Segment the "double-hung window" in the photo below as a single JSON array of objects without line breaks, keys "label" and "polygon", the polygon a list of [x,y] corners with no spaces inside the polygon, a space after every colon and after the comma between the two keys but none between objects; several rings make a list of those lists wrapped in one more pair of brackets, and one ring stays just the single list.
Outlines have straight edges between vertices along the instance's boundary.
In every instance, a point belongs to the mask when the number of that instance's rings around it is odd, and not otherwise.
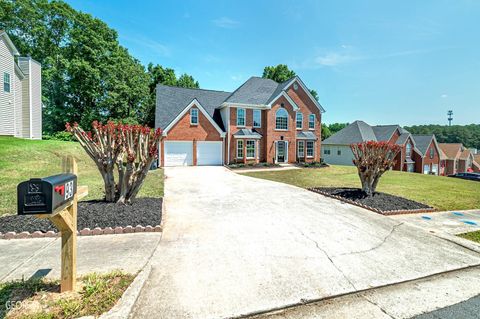
[{"label": "double-hung window", "polygon": [[315,129],[315,114],[310,114],[309,117],[308,125],[309,129]]},{"label": "double-hung window", "polygon": [[10,93],[11,89],[11,83],[10,74],[8,73],[4,73],[3,79],[4,85],[3,84],[4,92],[9,93]]},{"label": "double-hung window", "polygon": [[244,150],[243,140],[237,140],[237,147],[236,151],[237,155],[237,158],[243,158]]},{"label": "double-hung window", "polygon": [[198,109],[194,108],[193,107],[190,111],[190,124],[193,125],[198,125]]},{"label": "double-hung window", "polygon": [[323,151],[324,155],[330,155],[331,153],[330,149],[324,149],[324,153]]},{"label": "double-hung window", "polygon": [[276,115],[276,124],[275,128],[278,130],[288,130],[288,112],[283,108],[281,108],[277,110]]},{"label": "double-hung window", "polygon": [[304,141],[299,141],[298,144],[298,157],[300,158],[304,158],[305,154],[304,153]]},{"label": "double-hung window", "polygon": [[237,126],[245,126],[245,124],[246,110],[243,108],[237,108]]},{"label": "double-hung window", "polygon": [[307,141],[306,144],[306,153],[307,157],[314,157],[314,141]]},{"label": "double-hung window", "polygon": [[261,126],[261,110],[254,109],[253,112],[253,127],[256,128],[260,128]]},{"label": "double-hung window", "polygon": [[246,157],[249,158],[255,158],[255,140],[247,140],[246,143]]},{"label": "double-hung window", "polygon": [[303,125],[303,114],[301,112],[297,112],[296,115],[296,128],[298,129],[302,129]]}]

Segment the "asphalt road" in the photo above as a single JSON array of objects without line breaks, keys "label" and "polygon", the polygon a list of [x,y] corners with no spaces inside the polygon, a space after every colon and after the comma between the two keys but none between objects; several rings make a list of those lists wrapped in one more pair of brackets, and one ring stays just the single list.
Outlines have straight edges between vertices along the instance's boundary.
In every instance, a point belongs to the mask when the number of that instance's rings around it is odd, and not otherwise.
[{"label": "asphalt road", "polygon": [[444,308],[428,313],[424,314],[414,317],[416,319],[472,319],[476,319],[480,318],[480,294],[474,297],[467,300]]}]

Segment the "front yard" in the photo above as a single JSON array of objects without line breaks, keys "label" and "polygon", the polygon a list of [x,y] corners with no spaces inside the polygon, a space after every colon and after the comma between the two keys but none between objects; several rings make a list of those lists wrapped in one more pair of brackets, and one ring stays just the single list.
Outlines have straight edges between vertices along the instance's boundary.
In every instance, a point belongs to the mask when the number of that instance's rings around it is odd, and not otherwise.
[{"label": "front yard", "polygon": [[[390,171],[385,174],[380,181],[377,191],[399,196],[403,197],[429,205],[439,210],[459,210],[480,208],[480,182],[475,182],[452,178],[394,171]],[[305,188],[310,187],[360,187],[360,181],[355,167],[351,166],[331,166],[327,168],[274,171],[249,172],[244,175],[286,183]]]},{"label": "front yard", "polygon": [[[16,214],[16,187],[19,182],[35,177],[44,177],[61,173],[61,167],[62,157],[66,155],[73,155],[77,160],[79,172],[78,185],[87,185],[89,188],[89,196],[84,200],[101,199],[104,195],[103,180],[94,163],[77,142],[70,142],[47,140],[28,140],[9,137],[0,137],[0,216],[7,214]],[[163,197],[163,171],[160,169],[154,171],[150,171],[140,192],[139,197]]]}]

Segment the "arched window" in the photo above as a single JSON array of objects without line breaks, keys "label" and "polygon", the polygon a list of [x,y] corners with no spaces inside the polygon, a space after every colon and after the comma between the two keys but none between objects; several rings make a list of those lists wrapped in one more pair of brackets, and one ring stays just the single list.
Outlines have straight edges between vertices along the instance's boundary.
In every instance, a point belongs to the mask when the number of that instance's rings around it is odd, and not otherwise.
[{"label": "arched window", "polygon": [[276,129],[279,130],[287,130],[288,128],[288,112],[283,108],[281,108],[277,110],[276,115]]}]

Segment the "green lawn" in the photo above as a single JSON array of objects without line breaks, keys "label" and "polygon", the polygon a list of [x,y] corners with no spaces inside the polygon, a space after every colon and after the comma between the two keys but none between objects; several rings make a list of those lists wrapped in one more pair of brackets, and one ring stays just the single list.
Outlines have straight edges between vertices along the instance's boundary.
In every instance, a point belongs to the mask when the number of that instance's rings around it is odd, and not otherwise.
[{"label": "green lawn", "polygon": [[[384,174],[379,183],[378,191],[400,196],[413,200],[427,204],[439,210],[459,210],[480,208],[480,183],[447,177],[426,175],[394,171],[391,171]],[[251,172],[245,173],[245,175],[281,182],[294,185],[301,187],[360,187],[360,181],[355,167],[351,166],[333,166],[326,168],[277,171]]]},{"label": "green lawn", "polygon": [[461,234],[458,235],[458,236],[469,240],[474,241],[478,243],[480,243],[480,231],[476,231],[467,233]]},{"label": "green lawn", "polygon": [[[30,140],[20,139],[0,136],[0,215],[16,213],[16,187],[19,182],[35,177],[44,177],[61,173],[61,167],[62,157],[66,155],[73,155],[77,160],[79,172],[78,185],[87,185],[89,188],[89,196],[84,200],[93,199],[100,199],[104,197],[103,180],[95,165],[78,143],[74,142]],[[159,169],[149,173],[139,194],[140,197],[163,197],[163,171]]]}]

